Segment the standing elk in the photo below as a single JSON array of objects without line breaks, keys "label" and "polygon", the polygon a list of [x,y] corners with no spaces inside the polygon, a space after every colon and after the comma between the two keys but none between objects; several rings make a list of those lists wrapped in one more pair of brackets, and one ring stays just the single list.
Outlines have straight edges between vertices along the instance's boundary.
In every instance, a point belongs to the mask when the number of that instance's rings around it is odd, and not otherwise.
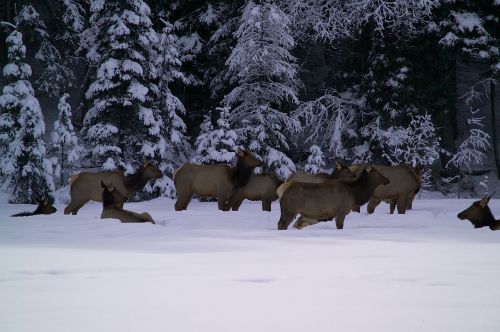
[{"label": "standing elk", "polygon": [[385,185],[389,183],[389,180],[374,168],[369,166],[362,170],[357,179],[347,182],[336,180],[331,180],[321,183],[286,182],[278,188],[277,192],[280,199],[281,215],[278,224],[278,229],[285,230],[299,213],[300,217],[294,225],[294,227],[301,229],[307,226],[312,225],[318,222],[336,219],[336,228],[343,229],[345,216],[356,206],[361,206],[369,200],[376,188],[380,185]]},{"label": "standing elk", "polygon": [[219,210],[227,211],[230,207],[229,202],[236,188],[245,186],[250,179],[254,168],[262,166],[263,163],[249,152],[238,148],[236,165],[233,167],[221,164],[213,165],[199,165],[188,163],[183,165],[174,172],[174,182],[177,193],[177,200],[174,207],[176,211],[186,210],[191,199],[194,194],[205,197],[216,197],[218,201],[218,206]]},{"label": "standing elk", "polygon": [[137,213],[132,211],[124,210],[122,207],[123,203],[127,200],[127,196],[124,195],[112,185],[104,183],[101,179],[101,187],[103,188],[102,195],[103,210],[101,214],[101,219],[108,219],[106,218],[117,219],[124,223],[142,223],[149,222],[155,224],[153,218],[147,212],[141,213]]},{"label": "standing elk", "polygon": [[[386,185],[377,187],[367,206],[367,212],[371,214],[374,212],[376,207],[383,201],[390,204],[390,214],[393,214],[396,206],[399,214],[403,214],[412,207],[413,199],[420,189],[421,185],[421,176],[419,167],[415,168],[409,165],[404,164],[394,166],[372,165],[376,169],[389,179],[390,183]],[[360,163],[359,165],[353,165],[349,168],[356,173],[368,166]],[[354,209],[359,212],[359,206]]]},{"label": "standing elk", "polygon": [[493,231],[500,230],[500,220],[495,220],[495,219],[488,205],[491,196],[486,196],[479,201],[475,201],[471,206],[458,214],[457,217],[461,220],[469,220],[473,224],[475,228],[489,227]]},{"label": "standing elk", "polygon": [[241,187],[236,188],[230,200],[230,206],[233,211],[238,211],[238,210],[244,199],[248,199],[252,201],[262,201],[262,211],[271,211],[272,202],[278,199],[276,192],[276,190],[283,182],[273,174],[265,173],[263,174],[252,174],[247,184]]},{"label": "standing elk", "polygon": [[76,215],[79,209],[85,205],[90,200],[102,202],[102,192],[101,181],[111,184],[125,196],[127,197],[144,187],[148,181],[156,179],[162,176],[161,171],[149,161],[145,161],[137,170],[134,174],[126,175],[121,171],[117,171],[93,173],[89,172],[81,172],[71,177],[70,184],[70,189],[71,199],[69,204],[64,210],[64,214],[71,214]]}]

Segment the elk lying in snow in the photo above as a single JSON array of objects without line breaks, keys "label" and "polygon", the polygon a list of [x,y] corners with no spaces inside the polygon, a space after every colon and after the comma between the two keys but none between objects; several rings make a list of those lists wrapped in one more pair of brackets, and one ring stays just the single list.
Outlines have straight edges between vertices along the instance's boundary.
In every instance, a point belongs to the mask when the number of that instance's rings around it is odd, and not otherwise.
[{"label": "elk lying in snow", "polygon": [[101,186],[103,189],[102,194],[103,210],[101,214],[101,219],[111,218],[114,219],[119,219],[123,223],[142,223],[146,222],[155,223],[151,216],[147,213],[136,213],[131,211],[125,210],[122,207],[123,203],[127,200],[127,196],[124,195],[111,184],[106,184],[101,180]]},{"label": "elk lying in snow", "polygon": [[24,212],[15,214],[10,217],[21,217],[37,215],[43,214],[44,215],[49,215],[55,213],[57,210],[48,199],[44,199],[42,200],[36,199],[39,203],[37,208],[32,212]]},{"label": "elk lying in snow", "polygon": [[336,180],[331,180],[321,183],[286,182],[278,188],[277,193],[280,199],[281,215],[277,228],[284,231],[298,214],[302,215],[293,226],[300,229],[318,222],[327,220],[336,219],[336,225],[338,229],[342,229],[344,224],[344,218],[356,205],[361,206],[369,200],[376,188],[380,185],[386,185],[390,181],[374,168],[368,167],[361,171],[356,180],[348,182]]},{"label": "elk lying in snow", "polygon": [[312,174],[307,173],[299,171],[294,173],[287,178],[286,182],[296,181],[294,182],[317,183],[322,183],[326,181],[334,179],[345,180],[352,180],[356,175],[346,166],[338,162],[336,162],[333,170],[331,174],[324,173]]},{"label": "elk lying in snow", "polygon": [[489,196],[485,196],[484,198],[479,201],[475,201],[471,206],[458,214],[457,217],[461,220],[469,220],[473,224],[475,228],[489,227],[493,231],[500,230],[500,220],[495,220],[491,211],[488,205],[490,198]]},{"label": "elk lying in snow", "polygon": [[[421,182],[420,167],[415,168],[409,165],[386,166],[378,165],[373,165],[376,169],[389,179],[390,183],[388,185],[380,186],[376,189],[367,207],[367,211],[371,214],[380,203],[382,201],[386,202],[390,204],[390,213],[393,214],[397,205],[398,214],[404,214],[407,210],[411,208],[413,200],[416,194],[420,190]],[[368,166],[361,164],[359,165],[353,165],[350,167],[352,171],[356,173]],[[354,209],[359,212],[359,206]]]},{"label": "elk lying in snow", "polygon": [[76,215],[79,209],[90,200],[102,202],[102,195],[101,180],[111,184],[125,196],[128,197],[133,193],[143,188],[149,180],[157,179],[163,175],[154,165],[147,161],[145,161],[134,174],[126,175],[121,171],[103,172],[97,173],[81,172],[72,177],[70,181],[70,187],[71,201],[65,209],[64,214],[71,214]]},{"label": "elk lying in snow", "polygon": [[235,188],[242,187],[246,185],[250,179],[253,169],[262,165],[263,163],[246,150],[238,149],[237,154],[237,161],[234,167],[222,164],[214,165],[207,165],[185,164],[179,168],[174,173],[174,182],[177,193],[177,199],[175,206],[175,211],[185,210],[194,194],[206,197],[216,197],[218,201],[218,206],[220,210],[227,210],[230,208],[229,201],[233,195]]},{"label": "elk lying in snow", "polygon": [[271,211],[271,205],[278,197],[275,190],[284,182],[280,180],[273,174],[263,173],[265,174],[252,174],[247,184],[241,187],[236,187],[233,195],[230,200],[230,205],[233,211],[238,211],[239,208],[244,199],[248,199],[252,201],[262,201],[262,211]]}]

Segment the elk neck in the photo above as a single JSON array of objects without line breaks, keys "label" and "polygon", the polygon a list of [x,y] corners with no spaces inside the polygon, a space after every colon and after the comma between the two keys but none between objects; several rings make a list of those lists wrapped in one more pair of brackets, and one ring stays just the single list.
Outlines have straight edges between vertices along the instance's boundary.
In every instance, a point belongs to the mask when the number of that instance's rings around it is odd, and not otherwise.
[{"label": "elk neck", "polygon": [[233,170],[233,182],[236,188],[237,187],[242,187],[246,185],[250,179],[251,175],[252,175],[253,167],[249,167],[249,166],[245,164],[243,158],[239,157],[237,159],[236,165],[232,168]]},{"label": "elk neck", "polygon": [[131,174],[125,176],[124,184],[128,194],[140,190],[145,186],[149,179],[147,179],[144,175],[144,171],[143,167],[139,167],[139,168],[135,173]]},{"label": "elk neck", "polygon": [[378,183],[376,185],[372,176],[364,171],[359,177],[359,178],[349,185],[351,187],[356,204],[361,206],[367,203],[371,197]]}]

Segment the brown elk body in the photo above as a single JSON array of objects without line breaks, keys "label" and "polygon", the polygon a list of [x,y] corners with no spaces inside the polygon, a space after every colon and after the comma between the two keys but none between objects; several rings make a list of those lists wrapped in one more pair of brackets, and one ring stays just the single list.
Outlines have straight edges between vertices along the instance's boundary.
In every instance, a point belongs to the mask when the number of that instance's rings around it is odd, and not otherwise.
[{"label": "brown elk body", "polygon": [[43,214],[44,215],[49,215],[54,213],[58,210],[51,204],[51,202],[45,199],[43,200],[38,200],[38,205],[34,212],[24,212],[15,214],[10,217],[21,217],[37,215]]},{"label": "brown elk body", "polygon": [[500,230],[500,220],[495,220],[495,219],[488,205],[490,198],[489,196],[485,196],[482,200],[473,202],[471,206],[458,214],[457,217],[461,220],[469,220],[473,224],[475,228],[489,227],[493,231]]},{"label": "brown elk body", "polygon": [[230,205],[233,211],[237,211],[245,198],[252,201],[262,201],[262,211],[271,211],[272,202],[278,199],[276,192],[276,189],[284,182],[280,180],[273,174],[263,173],[265,174],[252,174],[248,182],[245,186],[236,188],[230,200]]},{"label": "brown elk body", "polygon": [[352,180],[355,175],[348,167],[340,163],[336,162],[335,168],[333,170],[331,174],[325,173],[311,174],[301,171],[295,172],[288,177],[286,182],[296,181],[294,182],[317,183],[322,183],[326,181],[334,179],[345,180],[347,181]]},{"label": "brown elk body", "polygon": [[[389,179],[390,183],[387,185],[379,186],[375,191],[367,206],[367,212],[371,214],[374,212],[376,207],[383,201],[390,204],[390,213],[393,214],[396,206],[399,214],[404,214],[412,205],[413,200],[421,185],[421,181],[420,174],[412,166],[408,165],[385,166],[381,165],[373,165],[376,169]],[[353,165],[350,167],[353,172],[358,172],[368,166],[361,164],[359,165]],[[354,209],[359,211],[359,206]]]},{"label": "brown elk body", "polygon": [[280,199],[281,214],[277,229],[286,230],[297,214],[302,215],[293,226],[300,229],[318,222],[327,220],[336,219],[336,225],[339,230],[343,228],[345,216],[357,205],[361,206],[368,201],[376,188],[380,185],[388,184],[390,181],[379,172],[373,168],[369,168],[362,170],[357,179],[349,182],[344,182],[337,180],[331,180],[321,183],[286,182],[278,188],[278,195]]},{"label": "brown elk body", "polygon": [[127,200],[127,196],[124,195],[118,190],[110,184],[106,184],[101,180],[101,185],[103,189],[102,196],[103,210],[101,214],[101,219],[105,219],[110,218],[119,220],[123,223],[142,223],[149,222],[154,224],[155,223],[152,217],[146,212],[142,213],[137,213],[132,211],[126,210],[122,208],[123,203]]},{"label": "brown elk body", "polygon": [[242,187],[247,184],[252,174],[253,169],[262,165],[262,162],[255,157],[249,152],[244,150],[238,149],[238,153],[236,165],[232,167],[220,164],[216,165],[207,165],[185,164],[179,168],[174,173],[174,182],[177,193],[177,199],[175,206],[175,211],[185,210],[194,194],[205,197],[216,197],[218,201],[218,206],[220,210],[228,210],[230,207],[228,202],[233,195],[235,188]]},{"label": "brown elk body", "polygon": [[71,178],[70,185],[70,192],[71,198],[70,202],[64,211],[64,214],[71,214],[76,215],[79,209],[90,200],[101,202],[103,190],[100,183],[103,181],[112,185],[124,195],[128,197],[135,192],[142,189],[148,181],[161,177],[162,173],[152,164],[146,161],[134,174],[126,175],[121,171],[103,172],[96,173],[86,172],[81,172]]}]

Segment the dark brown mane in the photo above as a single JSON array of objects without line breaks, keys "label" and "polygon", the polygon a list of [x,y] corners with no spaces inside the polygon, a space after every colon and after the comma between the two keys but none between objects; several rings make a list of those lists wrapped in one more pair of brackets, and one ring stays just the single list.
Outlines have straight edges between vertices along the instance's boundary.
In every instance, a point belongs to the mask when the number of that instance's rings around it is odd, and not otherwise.
[{"label": "dark brown mane", "polygon": [[373,190],[369,190],[373,186],[371,176],[366,169],[362,169],[364,170],[359,174],[358,178],[351,183],[348,184],[352,189],[356,205],[363,205],[367,203],[373,194]]},{"label": "dark brown mane", "polygon": [[246,185],[250,179],[251,176],[253,172],[254,167],[250,167],[245,164],[244,158],[238,156],[236,164],[234,168],[233,169],[234,171],[232,180],[236,188],[237,187],[242,187]]},{"label": "dark brown mane", "polygon": [[143,176],[145,168],[142,164],[136,171],[135,173],[131,174],[125,176],[125,179],[124,184],[128,192],[132,192],[137,191],[141,189],[145,186],[149,179],[148,179]]}]

